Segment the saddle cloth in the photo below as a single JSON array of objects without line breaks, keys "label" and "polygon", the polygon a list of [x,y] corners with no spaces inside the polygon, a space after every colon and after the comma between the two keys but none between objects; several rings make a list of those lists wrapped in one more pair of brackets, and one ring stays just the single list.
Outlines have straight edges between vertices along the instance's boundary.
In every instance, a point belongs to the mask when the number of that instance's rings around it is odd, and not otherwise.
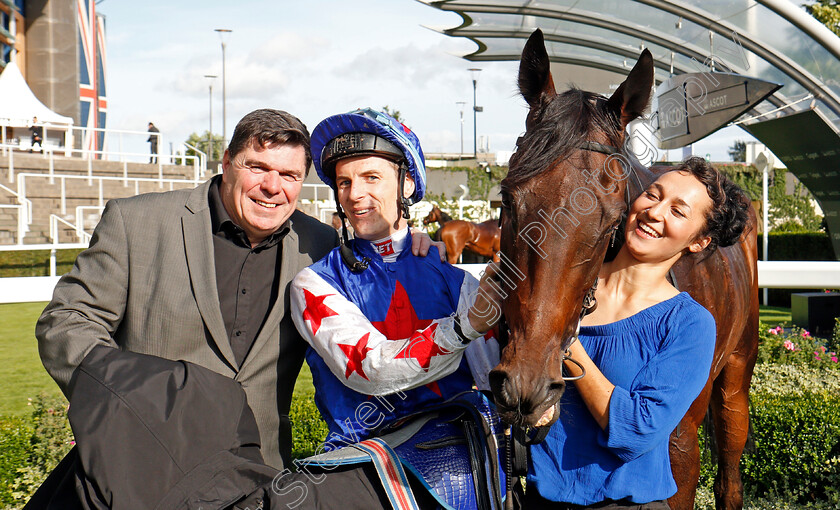
[{"label": "saddle cloth", "polygon": [[[441,404],[403,418],[379,431],[375,436],[395,453],[403,467],[412,472],[444,509],[498,510],[502,508],[505,494],[505,440],[502,425],[494,406],[483,394],[477,391],[468,391],[457,395]],[[297,461],[298,467],[329,469],[341,465],[371,462],[373,458],[365,449],[349,446]],[[399,487],[393,489],[386,486],[386,491],[399,491]]]}]

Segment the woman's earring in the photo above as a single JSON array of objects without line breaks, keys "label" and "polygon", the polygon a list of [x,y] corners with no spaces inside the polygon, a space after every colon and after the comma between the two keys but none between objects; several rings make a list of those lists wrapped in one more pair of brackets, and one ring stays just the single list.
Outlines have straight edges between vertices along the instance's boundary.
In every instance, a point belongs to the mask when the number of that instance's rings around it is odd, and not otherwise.
[{"label": "woman's earring", "polygon": [[616,238],[618,229],[618,225],[617,225],[613,227],[613,231],[612,232],[610,246],[611,248],[615,246],[614,245]]}]

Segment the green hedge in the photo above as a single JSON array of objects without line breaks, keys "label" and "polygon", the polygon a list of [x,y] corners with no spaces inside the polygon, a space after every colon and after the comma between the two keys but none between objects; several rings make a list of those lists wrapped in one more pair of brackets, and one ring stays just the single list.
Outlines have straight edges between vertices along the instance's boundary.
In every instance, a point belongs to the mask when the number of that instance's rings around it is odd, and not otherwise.
[{"label": "green hedge", "polygon": [[[751,439],[742,457],[741,468],[746,500],[752,502],[744,508],[798,508],[806,504],[809,508],[830,509],[840,508],[840,367],[833,363],[795,364],[776,360],[756,364],[750,395]],[[707,438],[701,426],[700,436],[701,462],[698,509],[714,508],[712,485],[717,468],[712,462],[712,453],[707,443]]]},{"label": "green hedge", "polygon": [[18,507],[25,503],[52,470],[71,448],[74,442],[67,418],[67,401],[62,397],[58,398],[43,394],[31,400],[32,413],[28,419],[14,418],[0,418],[0,478],[0,500],[5,506]]},{"label": "green hedge", "polygon": [[[769,249],[768,256],[769,260],[821,260],[832,261],[837,260],[828,234],[824,232],[809,232],[805,233],[793,232],[769,232],[768,237],[768,245]],[[759,259],[763,251],[763,235],[758,235],[758,247]]]},{"label": "green hedge", "polygon": [[758,394],[751,397],[751,413],[754,447],[742,460],[742,476],[749,491],[754,494],[792,496],[801,503],[818,502],[840,505],[840,396],[824,392],[795,395]]},{"label": "green hedge", "polygon": [[[49,276],[50,267],[50,250],[34,250],[30,251],[8,251],[0,252],[0,278],[7,277]],[[56,251],[56,269],[58,276],[70,271],[78,254],[82,249],[61,249]]]},{"label": "green hedge", "polygon": [[[23,505],[73,445],[72,431],[67,420],[67,402],[63,397],[57,398],[43,394],[31,400],[32,413],[28,418],[12,417],[0,417],[0,508],[15,508]],[[328,430],[315,405],[311,392],[294,395],[290,415],[293,427],[293,458],[303,458],[313,454],[326,436]]]},{"label": "green hedge", "polygon": [[18,477],[17,469],[26,465],[28,460],[28,452],[34,431],[30,423],[20,418],[0,418],[0,506],[5,507],[12,505],[15,501],[12,492],[12,482]]},{"label": "green hedge", "polygon": [[[840,370],[817,366],[781,365],[777,363],[763,363],[756,366],[756,383],[751,394],[751,415],[754,446],[746,451],[742,460],[742,472],[748,501],[778,501],[778,508],[795,508],[787,504],[795,501],[817,508],[836,508],[840,503],[840,396],[834,391],[840,384]],[[66,403],[61,399],[40,397],[33,400],[33,415],[28,419],[12,418],[0,420],[0,505],[21,505],[71,446],[72,440],[66,418]],[[313,454],[327,434],[327,429],[316,408],[311,393],[295,394],[290,415],[293,428],[293,458],[301,458]],[[701,497],[705,487],[707,500],[715,468],[711,463],[711,453],[704,445],[701,433],[701,450],[704,456],[701,471]]]}]

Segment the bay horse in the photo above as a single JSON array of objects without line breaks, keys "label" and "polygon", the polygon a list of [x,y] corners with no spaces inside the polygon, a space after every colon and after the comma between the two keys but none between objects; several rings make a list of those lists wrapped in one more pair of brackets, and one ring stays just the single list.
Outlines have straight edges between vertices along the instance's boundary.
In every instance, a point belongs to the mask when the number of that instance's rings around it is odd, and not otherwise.
[{"label": "bay horse", "polygon": [[440,227],[443,227],[447,222],[452,221],[452,217],[447,213],[443,211],[435,204],[432,209],[428,215],[424,218],[422,222],[425,227],[431,223],[438,222]]},{"label": "bay horse", "polygon": [[501,233],[498,220],[489,220],[479,223],[475,223],[464,220],[453,220],[448,222],[438,230],[439,240],[445,243],[448,261],[451,265],[457,263],[464,249],[485,257],[491,258],[495,262],[499,262],[499,256]]},{"label": "bay horse", "polygon": [[[491,387],[503,420],[521,426],[534,426],[545,411],[554,406],[554,422],[560,414],[556,407],[566,385],[562,376],[563,354],[574,339],[585,299],[597,278],[614,231],[622,224],[628,205],[656,177],[631,154],[625,139],[625,127],[647,109],[653,82],[653,58],[645,49],[629,75],[610,98],[572,88],[560,95],[556,92],[541,31],[535,31],[524,46],[517,84],[529,107],[525,133],[518,141],[508,174],[502,182],[501,259],[497,280],[504,290],[501,311],[509,327],[507,343],[498,366],[490,373]],[[678,491],[668,502],[672,509],[692,509],[699,475],[700,457],[696,432],[710,406],[718,453],[718,469],[714,486],[717,508],[736,509],[744,505],[739,463],[749,429],[748,394],[758,346],[758,315],[756,226],[755,211],[751,209],[749,223],[741,241],[733,246],[682,257],[671,270],[679,286],[713,314],[718,329],[713,362],[706,385],[670,437],[671,464]]]}]

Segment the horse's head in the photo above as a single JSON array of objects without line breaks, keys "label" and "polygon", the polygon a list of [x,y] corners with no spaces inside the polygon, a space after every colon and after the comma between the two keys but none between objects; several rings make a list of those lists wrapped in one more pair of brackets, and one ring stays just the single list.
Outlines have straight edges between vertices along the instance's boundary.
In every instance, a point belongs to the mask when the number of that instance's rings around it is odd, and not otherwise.
[{"label": "horse's head", "polygon": [[423,220],[423,225],[428,225],[433,222],[439,221],[440,217],[440,210],[438,206],[434,206],[430,212]]},{"label": "horse's head", "polygon": [[[642,114],[648,103],[653,81],[653,64],[651,54],[645,50],[625,81],[610,98],[574,89],[558,95],[555,90],[541,31],[537,30],[529,39],[523,51],[518,78],[520,91],[530,107],[526,123],[526,132],[519,140],[507,176],[502,182],[501,252],[503,256],[498,280],[503,288],[503,312],[509,327],[509,341],[503,352],[500,364],[490,374],[492,389],[504,419],[510,423],[533,426],[545,412],[559,401],[565,386],[562,374],[563,356],[576,332],[585,296],[596,280],[613,232],[618,225],[626,208],[625,188],[632,167],[622,151],[625,125]],[[556,420],[559,413],[555,411],[550,424]]]}]

